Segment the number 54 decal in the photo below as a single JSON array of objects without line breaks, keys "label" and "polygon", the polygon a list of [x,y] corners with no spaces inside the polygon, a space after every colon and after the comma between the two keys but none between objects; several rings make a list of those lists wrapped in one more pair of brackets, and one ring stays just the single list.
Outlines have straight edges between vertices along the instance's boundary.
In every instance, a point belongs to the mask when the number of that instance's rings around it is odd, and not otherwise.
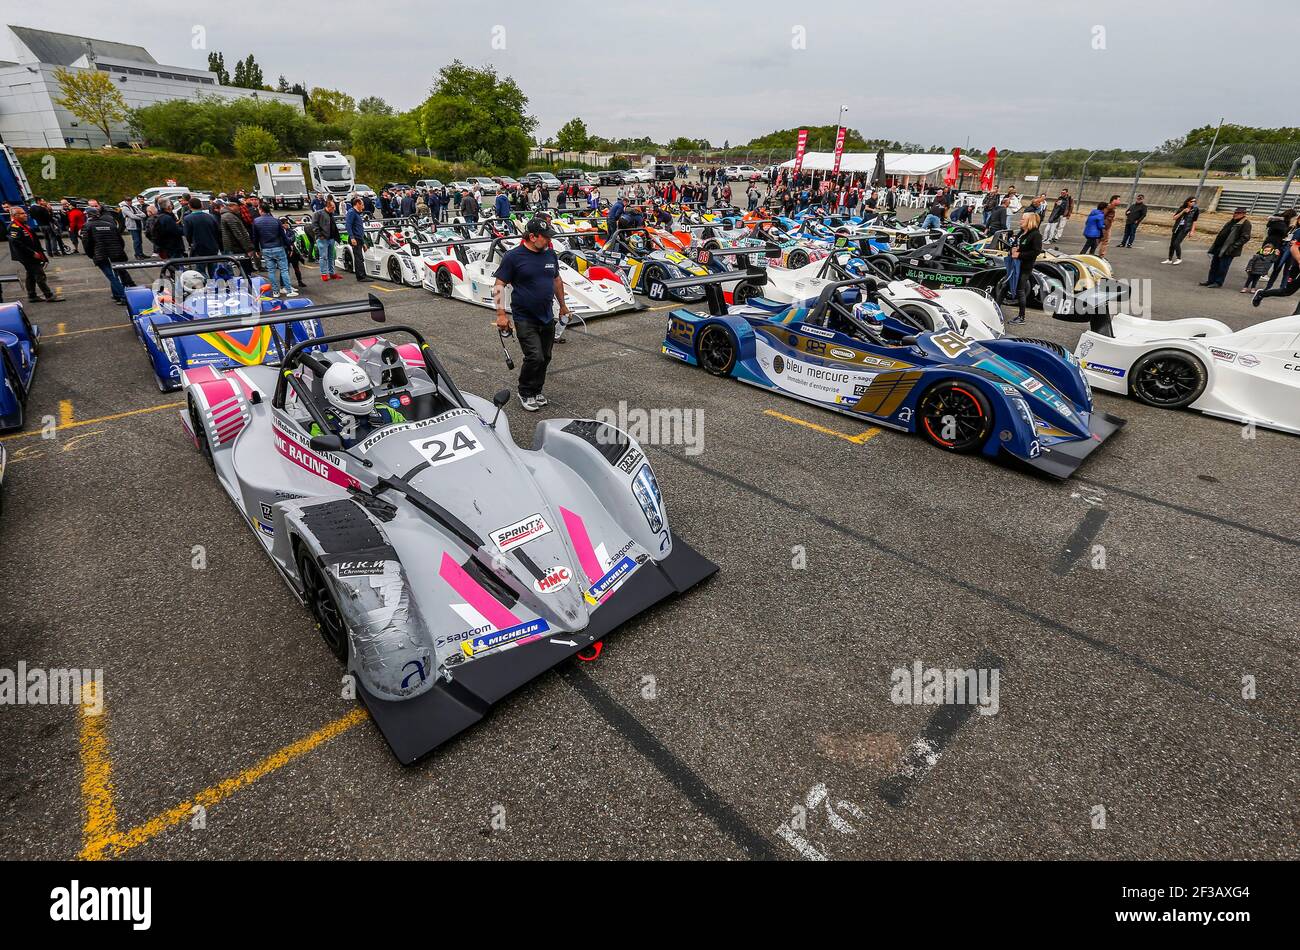
[{"label": "number 54 decal", "polygon": [[483,446],[473,435],[467,425],[463,425],[433,436],[409,441],[410,445],[425,458],[432,467],[460,460],[482,451]]}]

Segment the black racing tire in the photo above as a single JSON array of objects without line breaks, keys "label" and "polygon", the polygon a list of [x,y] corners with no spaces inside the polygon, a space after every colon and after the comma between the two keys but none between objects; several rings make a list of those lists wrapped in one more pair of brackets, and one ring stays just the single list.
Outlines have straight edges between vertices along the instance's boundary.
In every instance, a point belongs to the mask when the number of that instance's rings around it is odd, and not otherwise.
[{"label": "black racing tire", "polygon": [[742,305],[748,302],[752,297],[761,296],[761,288],[754,284],[747,281],[741,281],[734,289],[732,295],[732,302],[736,305]]},{"label": "black racing tire", "polygon": [[307,551],[305,547],[299,547],[297,564],[303,588],[303,596],[316,621],[322,639],[332,655],[342,663],[346,663],[348,656],[348,631],[336,597],[325,570],[318,560]]},{"label": "black racing tire", "polygon": [[403,284],[402,271],[399,260],[395,256],[389,258],[387,269],[389,278],[393,283]]},{"label": "black racing tire", "polygon": [[202,419],[195,401],[191,396],[189,400],[189,414],[191,423],[200,453],[211,467],[215,467],[213,454]]},{"label": "black racing tire", "polygon": [[1176,409],[1187,407],[1203,393],[1208,381],[1208,373],[1204,364],[1196,357],[1182,350],[1162,349],[1145,354],[1135,362],[1129,374],[1129,389],[1132,397],[1143,403],[1157,408]]},{"label": "black racing tire", "polygon": [[435,287],[438,293],[445,297],[451,297],[453,286],[452,277],[447,267],[440,267],[435,272],[434,279]]},{"label": "black racing tire", "polygon": [[800,248],[796,248],[787,254],[786,265],[788,269],[798,269],[803,267],[810,263],[810,258],[807,252]]},{"label": "black racing tire", "polygon": [[934,384],[919,399],[917,413],[917,430],[928,441],[946,451],[957,453],[970,453],[982,448],[993,428],[993,412],[988,399],[975,385],[963,380],[947,379]]},{"label": "black racing tire", "polygon": [[890,279],[901,279],[902,275],[903,265],[897,256],[888,252],[881,252],[870,257],[870,261],[886,269],[890,275]]},{"label": "black racing tire", "polygon": [[912,303],[904,303],[897,306],[900,313],[910,320],[914,321],[919,331],[930,332],[938,329],[933,311],[923,305]]},{"label": "black racing tire", "polygon": [[737,360],[737,342],[731,331],[721,324],[715,323],[705,326],[698,335],[695,342],[696,358],[702,368],[713,375],[728,377]]},{"label": "black racing tire", "polygon": [[352,262],[352,252],[349,248],[345,248],[342,252],[336,268],[346,271],[350,271],[354,270]]}]

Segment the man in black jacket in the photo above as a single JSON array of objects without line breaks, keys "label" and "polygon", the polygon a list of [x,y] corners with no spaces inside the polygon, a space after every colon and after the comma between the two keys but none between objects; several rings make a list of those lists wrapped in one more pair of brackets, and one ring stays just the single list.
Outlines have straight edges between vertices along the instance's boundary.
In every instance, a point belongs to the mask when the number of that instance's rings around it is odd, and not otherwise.
[{"label": "man in black jacket", "polygon": [[1118,246],[1122,248],[1132,248],[1138,227],[1147,215],[1149,209],[1144,200],[1144,195],[1136,195],[1135,203],[1126,210],[1125,219],[1125,227],[1121,241]]},{"label": "man in black jacket", "polygon": [[11,221],[7,236],[12,260],[24,268],[29,302],[38,302],[37,290],[38,286],[47,302],[61,302],[62,298],[56,297],[47,282],[44,273],[44,265],[49,260],[42,248],[25,210],[21,205],[13,205],[10,209]]},{"label": "man in black jacket", "polygon": [[125,305],[126,301],[123,281],[113,269],[113,263],[125,263],[127,258],[122,229],[113,215],[104,213],[98,201],[92,200],[86,210],[87,221],[82,233],[84,250],[108,280],[113,299],[116,304]]},{"label": "man in black jacket", "polygon": [[1247,209],[1239,206],[1218,233],[1208,253],[1211,258],[1210,270],[1206,280],[1200,283],[1200,286],[1218,288],[1223,286],[1232,262],[1242,251],[1251,238],[1252,225],[1247,216]]},{"label": "man in black jacket", "polygon": [[164,259],[178,258],[186,256],[184,240],[180,225],[175,216],[171,199],[161,198],[158,202],[158,214],[150,240],[152,241],[160,257]]},{"label": "man in black jacket", "polygon": [[191,256],[201,256],[220,254],[220,225],[215,217],[203,209],[200,198],[191,198],[189,202],[189,211],[182,222],[185,240],[189,243]]}]

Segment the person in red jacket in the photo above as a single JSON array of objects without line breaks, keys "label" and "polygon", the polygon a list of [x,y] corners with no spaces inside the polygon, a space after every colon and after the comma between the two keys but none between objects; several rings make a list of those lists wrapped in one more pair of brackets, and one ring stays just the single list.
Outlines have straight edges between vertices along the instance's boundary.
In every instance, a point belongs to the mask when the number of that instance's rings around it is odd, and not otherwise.
[{"label": "person in red jacket", "polygon": [[78,253],[80,234],[86,223],[85,213],[81,209],[71,205],[65,198],[61,203],[66,218],[68,231],[72,246],[72,253]]}]

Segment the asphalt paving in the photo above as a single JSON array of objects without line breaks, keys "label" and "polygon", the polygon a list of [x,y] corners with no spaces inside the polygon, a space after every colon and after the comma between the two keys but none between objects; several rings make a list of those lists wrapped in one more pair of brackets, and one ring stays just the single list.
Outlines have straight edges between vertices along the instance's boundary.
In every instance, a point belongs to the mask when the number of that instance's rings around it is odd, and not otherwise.
[{"label": "asphalt paving", "polygon": [[[702,443],[649,446],[675,531],[722,568],[713,579],[615,631],[595,662],[570,662],[503,701],[486,720],[411,768],[398,765],[375,728],[342,693],[341,671],[180,426],[173,394],[158,393],[138,344],[97,271],[81,256],[53,262],[50,277],[68,301],[31,306],[45,336],[27,432],[4,437],[10,456],[0,528],[0,667],[103,669],[105,716],[66,706],[0,705],[0,855],[13,858],[979,858],[1297,858],[1300,533],[1295,520],[1300,438],[1184,412],[1165,412],[1102,393],[1097,405],[1129,422],[1067,482],[1050,481],[977,458],[945,455],[914,437],[884,431],[681,365],[661,355],[665,309],[594,320],[557,348],[543,417],[585,417],[620,408],[698,411]],[[511,383],[486,310],[377,280],[363,287],[382,299],[389,317],[424,332],[464,389],[486,396]],[[1155,234],[1109,254],[1119,276],[1150,278],[1154,317],[1214,316],[1237,328],[1290,311],[1287,300],[1254,310],[1245,294],[1199,288],[1202,253],[1178,268],[1161,265],[1165,242]],[[894,702],[893,680],[916,665],[997,674],[996,710]],[[307,266],[305,294],[318,303],[356,300],[363,292],[351,277],[324,285]],[[1073,345],[1081,327],[1032,313],[1023,334]],[[527,445],[534,422],[515,402],[506,410],[516,439]]]}]

